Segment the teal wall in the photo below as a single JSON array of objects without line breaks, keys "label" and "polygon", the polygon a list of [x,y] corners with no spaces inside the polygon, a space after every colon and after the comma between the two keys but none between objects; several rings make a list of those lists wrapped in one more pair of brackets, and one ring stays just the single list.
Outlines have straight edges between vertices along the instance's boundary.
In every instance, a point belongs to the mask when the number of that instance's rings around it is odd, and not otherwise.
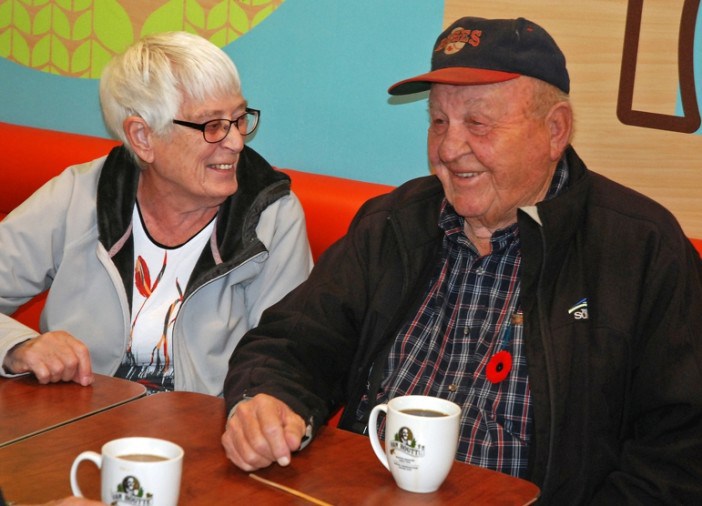
[{"label": "teal wall", "polygon": [[[254,29],[224,48],[232,57],[241,73],[245,95],[251,105],[262,110],[262,123],[250,144],[276,166],[390,184],[397,184],[428,172],[426,157],[426,94],[408,99],[390,98],[386,89],[396,81],[428,70],[432,44],[443,26],[443,0],[286,0],[279,8]],[[68,78],[33,70],[0,58],[0,121],[107,137],[100,115],[96,80]]]}]

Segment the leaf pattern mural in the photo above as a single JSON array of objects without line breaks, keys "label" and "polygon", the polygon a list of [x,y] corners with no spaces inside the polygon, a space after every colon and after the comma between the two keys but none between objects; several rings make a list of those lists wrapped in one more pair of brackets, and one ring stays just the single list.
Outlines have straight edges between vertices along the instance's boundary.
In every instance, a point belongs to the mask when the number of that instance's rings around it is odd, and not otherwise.
[{"label": "leaf pattern mural", "polygon": [[22,65],[49,73],[81,78],[99,78],[103,68],[111,58],[143,35],[167,31],[183,30],[201,35],[220,47],[227,45],[252,29],[277,9],[284,0],[109,0],[0,0],[0,56]]}]

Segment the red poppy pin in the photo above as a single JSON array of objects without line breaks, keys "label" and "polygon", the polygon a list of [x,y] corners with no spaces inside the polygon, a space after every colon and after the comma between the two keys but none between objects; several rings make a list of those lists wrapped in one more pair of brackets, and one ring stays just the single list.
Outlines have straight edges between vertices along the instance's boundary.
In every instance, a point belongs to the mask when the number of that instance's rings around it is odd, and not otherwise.
[{"label": "red poppy pin", "polygon": [[494,384],[501,382],[507,377],[512,367],[512,357],[509,351],[505,350],[501,350],[491,357],[486,367],[486,375],[488,380]]}]

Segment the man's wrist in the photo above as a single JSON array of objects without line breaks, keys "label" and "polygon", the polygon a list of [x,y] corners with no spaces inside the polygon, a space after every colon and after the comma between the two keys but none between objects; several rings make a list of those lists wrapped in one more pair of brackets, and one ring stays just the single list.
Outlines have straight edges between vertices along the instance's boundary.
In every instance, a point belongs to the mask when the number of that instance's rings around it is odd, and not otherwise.
[{"label": "man's wrist", "polygon": [[241,399],[235,404],[229,412],[227,417],[227,421],[233,417],[235,413],[237,408],[241,403],[249,401],[253,399],[253,397],[251,397],[246,394],[244,394]]}]

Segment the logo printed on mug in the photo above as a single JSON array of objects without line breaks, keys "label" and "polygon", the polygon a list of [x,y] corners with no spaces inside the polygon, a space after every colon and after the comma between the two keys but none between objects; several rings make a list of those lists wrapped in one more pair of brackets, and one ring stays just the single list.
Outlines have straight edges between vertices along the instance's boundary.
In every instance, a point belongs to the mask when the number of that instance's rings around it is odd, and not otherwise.
[{"label": "logo printed on mug", "polygon": [[425,453],[425,447],[422,445],[418,445],[410,428],[408,427],[403,427],[394,435],[394,441],[391,442],[391,448],[390,453],[394,454],[396,450],[398,451],[414,457],[423,457]]},{"label": "logo printed on mug", "polygon": [[144,489],[140,485],[139,480],[133,476],[126,476],[118,486],[116,491],[112,495],[113,501],[120,501],[138,506],[152,506],[153,500],[153,493],[144,493]]}]

